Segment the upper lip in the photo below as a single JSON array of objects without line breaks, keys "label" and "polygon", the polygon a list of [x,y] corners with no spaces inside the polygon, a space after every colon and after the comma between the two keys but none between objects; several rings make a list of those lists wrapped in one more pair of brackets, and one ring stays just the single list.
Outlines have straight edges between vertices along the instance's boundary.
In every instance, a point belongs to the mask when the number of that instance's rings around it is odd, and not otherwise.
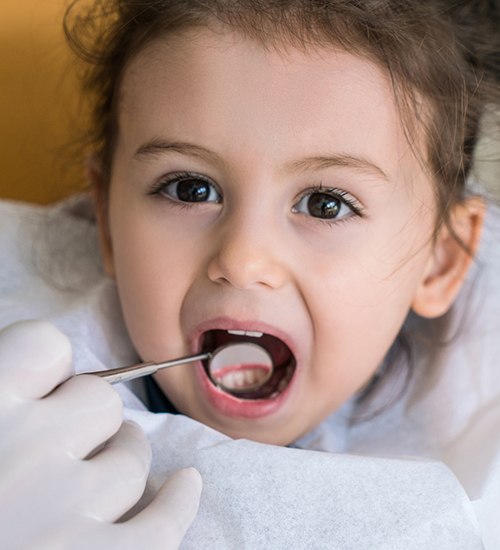
[{"label": "upper lip", "polygon": [[289,333],[268,323],[255,320],[239,320],[225,316],[221,316],[205,321],[197,325],[190,337],[190,345],[192,353],[198,353],[200,349],[200,341],[203,334],[208,331],[217,329],[222,330],[239,330],[260,332],[269,334],[283,341],[289,348],[293,354],[298,365],[299,353],[297,348],[296,341]]}]

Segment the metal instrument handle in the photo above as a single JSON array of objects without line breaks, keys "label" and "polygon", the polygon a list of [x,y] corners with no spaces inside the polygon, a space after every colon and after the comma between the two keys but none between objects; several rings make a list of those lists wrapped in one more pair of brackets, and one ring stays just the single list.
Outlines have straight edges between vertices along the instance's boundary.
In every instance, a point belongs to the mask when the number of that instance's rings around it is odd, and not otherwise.
[{"label": "metal instrument handle", "polygon": [[178,359],[168,361],[159,363],[151,362],[140,363],[135,365],[120,367],[113,369],[91,372],[78,373],[77,375],[89,374],[101,377],[111,384],[131,380],[156,373],[159,370],[176,366],[195,362],[199,360],[210,359],[211,355],[209,352],[196,355],[183,357]]}]

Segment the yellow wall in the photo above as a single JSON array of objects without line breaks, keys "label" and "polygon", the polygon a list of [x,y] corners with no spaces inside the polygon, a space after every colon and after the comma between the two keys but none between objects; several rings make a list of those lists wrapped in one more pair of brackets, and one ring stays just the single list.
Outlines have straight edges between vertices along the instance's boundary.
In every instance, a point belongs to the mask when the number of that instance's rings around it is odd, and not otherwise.
[{"label": "yellow wall", "polygon": [[65,42],[62,27],[62,18],[67,0],[0,0],[0,197],[26,200],[44,203],[52,201],[70,193],[82,182],[81,162],[74,158],[74,148],[69,147],[79,135],[75,130],[81,123],[77,114],[80,109],[77,105],[78,85],[74,70],[74,59]]}]

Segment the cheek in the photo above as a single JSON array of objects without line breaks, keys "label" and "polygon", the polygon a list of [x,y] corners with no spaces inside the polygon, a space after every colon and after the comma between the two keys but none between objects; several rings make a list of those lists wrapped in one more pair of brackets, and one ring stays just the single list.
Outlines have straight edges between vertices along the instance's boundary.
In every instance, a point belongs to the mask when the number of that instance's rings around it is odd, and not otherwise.
[{"label": "cheek", "polygon": [[392,234],[390,242],[385,232],[381,232],[379,241],[373,231],[370,239],[361,239],[353,249],[338,249],[336,255],[323,256],[322,261],[318,261],[313,284],[304,287],[309,289],[306,297],[315,325],[315,338],[314,347],[316,360],[320,368],[309,373],[319,388],[334,384],[339,392],[347,396],[359,389],[371,376],[382,361],[400,330],[409,311],[416,291],[420,284],[431,248],[420,238],[417,243],[416,235],[410,236],[415,242],[415,248],[408,252],[408,243],[404,236]]},{"label": "cheek", "polygon": [[150,218],[142,216],[140,212],[112,208],[110,218],[114,268],[118,290],[126,324],[135,347],[143,359],[152,360],[162,360],[179,352],[179,346],[183,339],[179,324],[179,314],[191,277],[189,263],[185,261],[185,247],[183,242],[169,237],[168,229],[158,227]]},{"label": "cheek", "polygon": [[[315,395],[326,395],[324,402],[329,408],[334,401],[335,406],[339,406],[362,388],[373,375],[383,360],[399,331],[408,311],[407,304],[399,303],[394,304],[386,300],[377,301],[374,295],[377,291],[374,286],[351,280],[351,287],[347,293],[339,292],[333,282],[323,283],[325,301],[319,302],[310,301],[311,307],[316,309],[317,326],[314,333],[313,356],[314,368],[307,372],[311,384],[315,389]],[[372,289],[372,293],[366,291],[367,286]],[[358,294],[356,288],[358,284],[361,288]]]}]

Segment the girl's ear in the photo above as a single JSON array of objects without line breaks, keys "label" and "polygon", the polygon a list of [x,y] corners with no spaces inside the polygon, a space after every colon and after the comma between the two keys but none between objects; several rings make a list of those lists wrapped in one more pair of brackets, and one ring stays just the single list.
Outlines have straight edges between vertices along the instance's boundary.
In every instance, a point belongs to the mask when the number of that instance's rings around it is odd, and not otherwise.
[{"label": "girl's ear", "polygon": [[483,226],[486,208],[484,202],[478,198],[471,198],[453,208],[450,218],[450,223],[455,235],[454,236],[444,224],[440,229],[434,244],[433,252],[430,258],[422,281],[416,291],[412,305],[413,311],[422,317],[433,318],[441,316],[448,311],[461,288],[478,247]]},{"label": "girl's ear", "polygon": [[101,163],[94,157],[90,157],[87,162],[87,176],[90,183],[91,195],[94,205],[99,234],[101,253],[106,274],[113,279],[115,274],[114,269],[111,237],[108,218],[108,184],[105,180]]}]

